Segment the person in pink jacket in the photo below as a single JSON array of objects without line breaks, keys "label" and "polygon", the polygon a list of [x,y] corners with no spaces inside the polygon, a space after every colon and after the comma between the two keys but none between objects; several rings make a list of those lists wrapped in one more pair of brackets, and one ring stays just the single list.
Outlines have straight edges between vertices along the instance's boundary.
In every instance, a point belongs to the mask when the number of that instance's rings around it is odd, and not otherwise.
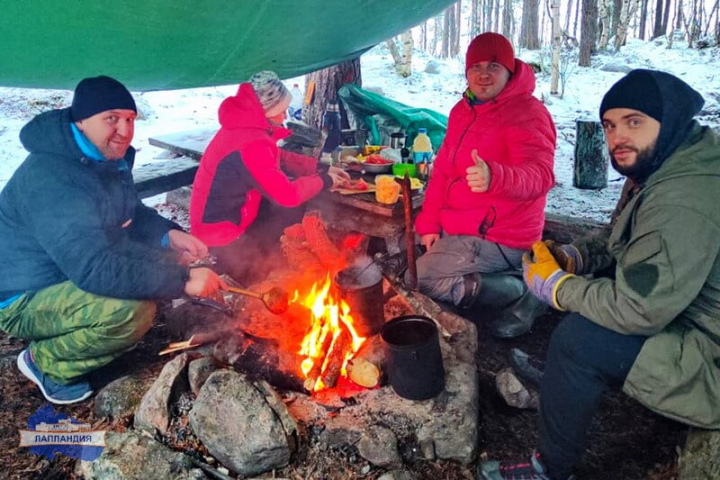
[{"label": "person in pink jacket", "polygon": [[535,88],[535,76],[530,66],[516,58],[511,43],[499,33],[483,33],[471,41],[466,54],[466,75],[468,86],[462,98],[451,110],[446,136],[438,152],[422,209],[416,220],[416,230],[428,252],[418,260],[418,278],[420,291],[436,299],[473,311],[480,307],[494,307],[504,311],[490,325],[493,335],[506,338],[518,336],[529,330],[535,317],[542,311],[542,305],[529,293],[521,277],[521,257],[541,237],[547,193],[554,184],[553,160],[556,143],[556,132],[551,116],[543,104],[532,95]]}]

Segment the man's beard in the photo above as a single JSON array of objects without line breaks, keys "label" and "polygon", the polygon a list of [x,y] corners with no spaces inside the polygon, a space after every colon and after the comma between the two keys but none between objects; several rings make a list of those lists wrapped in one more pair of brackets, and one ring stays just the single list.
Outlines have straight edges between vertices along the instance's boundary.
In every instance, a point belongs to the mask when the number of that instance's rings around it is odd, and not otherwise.
[{"label": "man's beard", "polygon": [[658,168],[653,161],[656,159],[656,142],[641,150],[628,146],[619,146],[615,149],[629,149],[636,152],[636,161],[633,165],[622,166],[617,163],[612,151],[610,151],[611,164],[617,172],[638,182],[644,180]]}]

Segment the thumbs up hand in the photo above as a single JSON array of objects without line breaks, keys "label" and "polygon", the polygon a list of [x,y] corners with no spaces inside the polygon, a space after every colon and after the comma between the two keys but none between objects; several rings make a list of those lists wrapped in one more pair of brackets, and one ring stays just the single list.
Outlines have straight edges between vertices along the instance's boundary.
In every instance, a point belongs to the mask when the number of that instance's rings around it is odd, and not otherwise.
[{"label": "thumbs up hand", "polygon": [[487,191],[489,187],[491,179],[491,173],[487,164],[479,156],[476,150],[472,150],[471,154],[474,162],[474,165],[466,169],[467,174],[466,179],[472,192],[479,193],[483,193]]}]

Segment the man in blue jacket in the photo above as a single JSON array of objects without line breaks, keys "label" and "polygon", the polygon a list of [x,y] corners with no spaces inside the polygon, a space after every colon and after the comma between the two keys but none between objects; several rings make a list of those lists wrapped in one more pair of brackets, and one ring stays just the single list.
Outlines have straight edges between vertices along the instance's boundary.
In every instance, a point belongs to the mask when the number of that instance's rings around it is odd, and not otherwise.
[{"label": "man in blue jacket", "polygon": [[29,347],[18,356],[18,365],[22,373],[39,386],[46,399],[57,404],[68,404],[87,399],[93,392],[89,383],[83,379],[86,374],[108,363],[135,345],[151,327],[155,311],[154,299],[172,299],[183,295],[208,296],[225,286],[222,280],[209,268],[188,268],[189,263],[207,256],[207,246],[178,226],[142,204],[135,190],[131,172],[135,154],[131,146],[137,109],[130,92],[118,81],[106,76],[83,79],[76,87],[71,107],[42,113],[22,128],[20,138],[29,155],[16,171],[0,194],[0,297],[0,329],[16,337],[31,340]]}]

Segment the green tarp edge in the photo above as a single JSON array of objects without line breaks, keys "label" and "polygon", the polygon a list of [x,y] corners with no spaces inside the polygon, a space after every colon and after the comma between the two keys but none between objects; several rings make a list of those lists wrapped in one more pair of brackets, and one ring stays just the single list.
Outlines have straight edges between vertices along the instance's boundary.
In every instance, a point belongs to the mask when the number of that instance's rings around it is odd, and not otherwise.
[{"label": "green tarp edge", "polygon": [[414,26],[439,13],[452,4],[454,0],[200,0],[189,2],[174,0],[127,0],[123,2],[104,0],[22,0],[0,2],[0,31],[0,86],[72,89],[81,78],[102,74],[113,75],[135,91],[172,89],[234,84],[247,80],[256,71],[267,69],[275,70],[281,78],[296,77],[356,57],[373,46]]}]

